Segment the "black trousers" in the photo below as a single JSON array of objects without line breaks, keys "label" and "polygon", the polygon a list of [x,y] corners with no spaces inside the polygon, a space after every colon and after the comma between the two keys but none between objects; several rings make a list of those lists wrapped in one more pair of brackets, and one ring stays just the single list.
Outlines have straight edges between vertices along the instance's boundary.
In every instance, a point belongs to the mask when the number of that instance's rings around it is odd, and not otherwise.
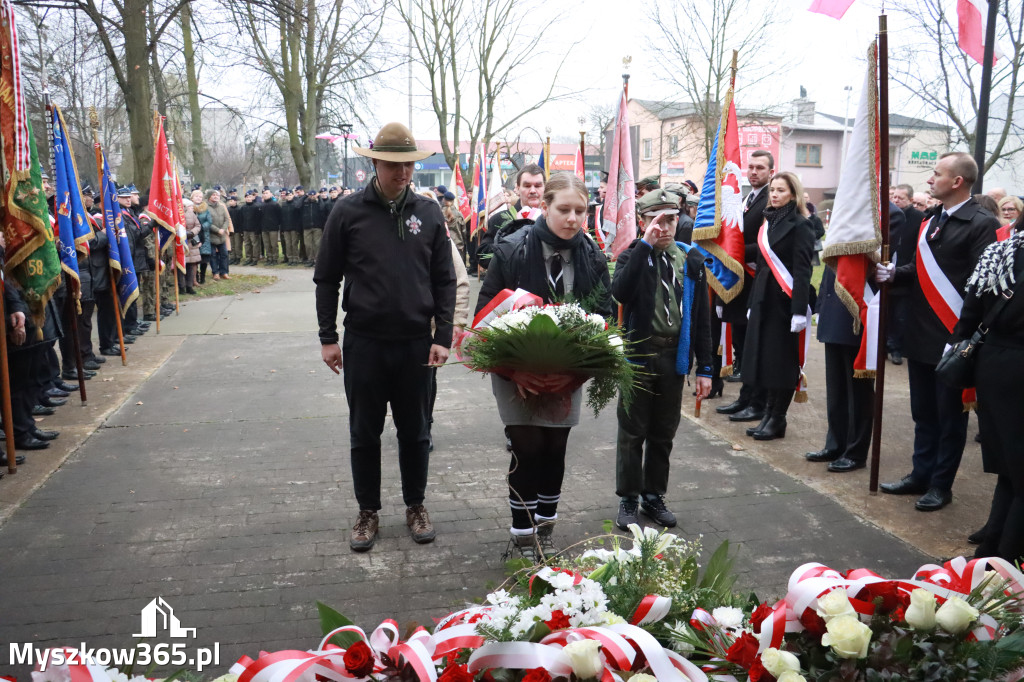
[{"label": "black trousers", "polygon": [[47,344],[39,344],[22,350],[12,347],[9,360],[13,430],[17,441],[23,441],[34,434],[37,427],[32,415],[32,409],[37,404],[39,395],[49,373],[47,351],[53,348]]},{"label": "black trousers", "polygon": [[100,350],[119,347],[116,323],[116,314],[113,301],[109,290],[95,293],[97,316],[97,328]]},{"label": "black trousers", "polygon": [[1024,555],[1024,489],[1015,480],[1019,481],[1021,476],[1013,477],[1000,474],[997,480],[988,520],[985,527],[985,538],[976,550],[975,557],[980,558],[992,556],[998,556],[1012,562],[1020,560]]},{"label": "black trousers", "polygon": [[509,470],[509,502],[512,515],[512,528],[524,531],[534,528],[534,516],[552,519],[556,517],[564,475],[566,447],[570,431],[570,427],[547,427],[531,425],[508,425],[506,432],[512,443],[512,455]]},{"label": "black trousers", "polygon": [[825,450],[858,462],[865,462],[870,446],[873,417],[874,379],[853,377],[853,366],[859,349],[853,346],[825,343],[826,407],[828,430],[825,443]]},{"label": "black trousers", "polygon": [[888,311],[886,347],[889,352],[896,352],[903,353],[903,337],[909,303],[909,298],[906,296],[889,296],[890,303]]},{"label": "black trousers", "polygon": [[80,349],[84,361],[95,356],[95,354],[92,342],[93,319],[93,314],[96,308],[95,300],[81,300],[81,313],[78,317],[78,326]]},{"label": "black trousers", "polygon": [[962,456],[965,444],[969,413],[963,411],[961,390],[951,388],[937,379],[935,372],[936,365],[908,359],[911,410],[915,428],[912,477],[918,483],[945,491],[951,490]]},{"label": "black trousers", "polygon": [[673,441],[681,418],[682,395],[686,377],[677,375],[675,367],[677,348],[673,347],[658,348],[646,371],[651,373],[639,375],[640,381],[628,411],[620,395],[617,411],[618,425],[616,451],[616,494],[621,497],[637,497],[642,494],[664,495],[667,489]]},{"label": "black trousers", "polygon": [[404,503],[408,506],[423,504],[428,473],[430,369],[427,365],[431,343],[430,337],[408,341],[389,341],[364,337],[346,330],[342,344],[344,381],[350,416],[350,455],[355,495],[361,510],[381,510],[381,437],[389,404],[398,436],[398,450]]}]

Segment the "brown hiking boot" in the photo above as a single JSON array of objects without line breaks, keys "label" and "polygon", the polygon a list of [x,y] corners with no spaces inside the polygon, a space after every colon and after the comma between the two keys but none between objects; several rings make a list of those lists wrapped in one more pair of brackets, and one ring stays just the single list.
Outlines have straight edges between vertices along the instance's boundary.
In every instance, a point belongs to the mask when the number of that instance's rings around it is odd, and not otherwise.
[{"label": "brown hiking boot", "polygon": [[356,523],[352,531],[350,541],[350,546],[352,550],[359,552],[367,551],[372,548],[378,531],[379,520],[377,511],[365,510],[360,510]]},{"label": "brown hiking boot", "polygon": [[421,544],[432,542],[435,537],[435,531],[430,521],[429,516],[423,505],[422,504],[412,506],[407,508],[406,513],[407,525],[414,541]]}]

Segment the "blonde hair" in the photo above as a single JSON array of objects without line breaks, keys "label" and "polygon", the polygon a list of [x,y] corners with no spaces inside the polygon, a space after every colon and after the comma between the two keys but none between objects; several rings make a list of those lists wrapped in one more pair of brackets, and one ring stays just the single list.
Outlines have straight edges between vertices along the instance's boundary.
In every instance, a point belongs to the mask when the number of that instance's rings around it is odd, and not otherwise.
[{"label": "blonde hair", "polygon": [[1016,196],[1009,195],[998,201],[998,208],[1001,210],[1005,204],[1012,204],[1017,209],[1018,213],[1024,213],[1024,202]]},{"label": "blonde hair", "polygon": [[774,174],[769,185],[777,180],[782,180],[786,183],[796,202],[797,209],[803,217],[808,217],[809,213],[804,196],[805,191],[799,178],[795,173],[788,171],[785,171]]},{"label": "blonde hair", "polygon": [[553,202],[555,194],[560,191],[568,189],[573,190],[582,196],[585,203],[589,202],[589,192],[585,184],[573,173],[564,171],[553,174],[545,183],[544,192],[542,198],[545,204],[549,205]]}]

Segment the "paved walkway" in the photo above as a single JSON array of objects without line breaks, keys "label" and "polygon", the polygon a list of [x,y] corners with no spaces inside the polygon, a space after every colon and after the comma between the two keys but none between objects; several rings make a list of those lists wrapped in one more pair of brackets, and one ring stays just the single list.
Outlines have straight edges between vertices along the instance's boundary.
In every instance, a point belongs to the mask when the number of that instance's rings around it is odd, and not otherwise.
[{"label": "paved walkway", "polygon": [[[347,455],[347,414],[342,381],[320,363],[309,270],[278,270],[281,282],[259,293],[190,303],[180,317],[166,321],[161,338],[144,338],[132,348],[133,363],[155,368],[137,387],[33,494],[8,505],[8,518],[0,530],[0,642],[32,642],[41,645],[129,646],[143,607],[158,595],[171,604],[184,626],[198,628],[196,647],[221,643],[221,672],[240,655],[279,648],[308,648],[318,640],[315,602],[321,599],[370,629],[385,617],[424,623],[482,595],[503,578],[508,515],[503,476],[509,463],[487,379],[456,366],[440,372],[427,503],[439,535],[433,545],[415,546],[404,527],[393,430],[389,423],[384,440],[384,506],[378,545],[368,554],[353,554],[346,543],[355,511]],[[680,536],[701,537],[709,551],[725,538],[734,543],[741,588],[765,598],[779,596],[792,569],[816,559],[838,568],[861,566],[894,576],[905,575],[934,556],[863,520],[820,490],[819,482],[797,480],[767,463],[820,438],[812,419],[766,452],[737,450],[716,432],[741,442],[707,402],[704,420],[714,432],[684,419],[677,440],[669,503],[680,517]],[[556,538],[563,546],[602,532],[602,523],[614,516],[614,412],[609,408],[598,420],[587,414],[570,439],[567,475]],[[11,665],[6,651],[0,654],[0,674],[26,675],[26,667]],[[910,510],[901,516],[903,526],[919,517]],[[127,370],[113,368],[107,374],[127,377]]]}]

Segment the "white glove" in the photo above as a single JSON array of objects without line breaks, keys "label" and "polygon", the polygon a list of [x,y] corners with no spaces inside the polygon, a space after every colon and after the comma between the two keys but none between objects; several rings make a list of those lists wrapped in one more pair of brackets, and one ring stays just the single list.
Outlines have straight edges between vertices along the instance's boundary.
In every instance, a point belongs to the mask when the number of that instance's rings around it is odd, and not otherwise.
[{"label": "white glove", "polygon": [[177,238],[182,241],[185,241],[187,237],[186,235],[186,231],[184,227],[179,226],[177,230]]},{"label": "white glove", "polygon": [[890,281],[894,278],[895,264],[893,263],[885,264],[879,262],[876,266],[876,274],[875,272],[876,281],[880,283]]},{"label": "white glove", "polygon": [[724,311],[723,306],[716,306],[715,309],[716,314],[719,319],[722,319]]},{"label": "white glove", "polygon": [[952,347],[952,345],[947,343],[944,348],[943,351],[942,355],[945,356],[949,351]]},{"label": "white glove", "polygon": [[803,315],[793,315],[791,319],[791,327],[790,332],[795,333],[800,332],[806,328],[808,323],[807,317]]}]

